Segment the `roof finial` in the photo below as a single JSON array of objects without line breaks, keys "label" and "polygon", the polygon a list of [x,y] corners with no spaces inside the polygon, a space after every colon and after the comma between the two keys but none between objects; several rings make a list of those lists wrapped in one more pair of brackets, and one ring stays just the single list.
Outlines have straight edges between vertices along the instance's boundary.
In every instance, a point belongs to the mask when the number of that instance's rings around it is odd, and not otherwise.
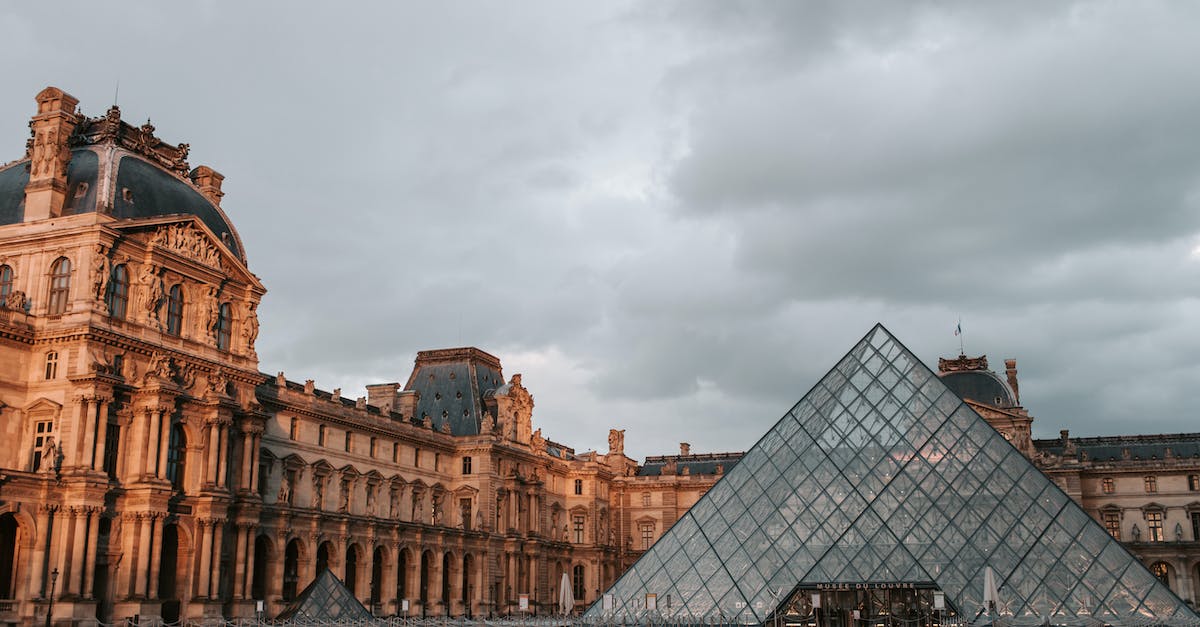
[{"label": "roof finial", "polygon": [[116,80],[114,95],[113,107],[117,107],[119,100],[119,76]]}]

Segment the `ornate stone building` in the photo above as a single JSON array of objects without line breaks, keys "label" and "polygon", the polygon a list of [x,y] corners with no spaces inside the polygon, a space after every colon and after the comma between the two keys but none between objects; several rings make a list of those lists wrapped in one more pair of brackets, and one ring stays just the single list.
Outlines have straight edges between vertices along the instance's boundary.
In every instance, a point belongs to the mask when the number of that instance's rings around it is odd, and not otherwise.
[{"label": "ornate stone building", "polygon": [[0,168],[0,421],[8,446],[0,451],[0,623],[42,621],[52,606],[55,621],[154,616],[250,616],[261,599],[271,617],[327,566],[377,613],[450,614],[506,613],[553,603],[565,572],[581,605],[590,601],[616,576],[631,540],[612,504],[620,501],[619,481],[636,474],[636,465],[622,454],[577,453],[532,429],[533,398],[517,374],[506,380],[498,358],[473,348],[420,352],[408,381],[369,386],[367,396],[355,400],[259,370],[254,344],[260,330],[255,310],[267,290],[248,268],[246,252],[222,205],[222,175],[205,166],[189,167],[187,145],[163,142],[149,123],[136,127],[123,122],[116,106],[94,119],[79,113],[76,99],[54,87],[38,93],[26,155]]},{"label": "ornate stone building", "polygon": [[[457,615],[519,612],[524,600],[534,612],[555,604],[564,573],[580,606],[593,601],[742,457],[740,453],[693,454],[684,443],[678,455],[651,456],[641,465],[624,455],[624,431],[610,431],[607,452],[577,452],[533,428],[533,398],[518,374],[505,378],[499,359],[474,347],[419,352],[407,381],[370,385],[359,399],[258,370],[256,309],[267,290],[249,268],[243,244],[222,206],[222,175],[207,166],[188,166],[188,145],[163,142],[149,123],[136,127],[123,122],[116,106],[97,118],[82,115],[71,95],[50,87],[38,94],[25,156],[0,167],[0,428],[8,445],[0,450],[0,624],[44,621],[51,607],[56,624],[141,616],[252,616],[259,599],[272,617],[327,567],[377,614],[412,614]],[[1195,599],[1200,545],[1200,435],[1039,441],[1030,439],[1032,417],[1018,403],[1015,362],[1009,364],[1007,382],[987,370],[986,359],[944,361],[946,381],[1101,520],[1187,599]]]}]

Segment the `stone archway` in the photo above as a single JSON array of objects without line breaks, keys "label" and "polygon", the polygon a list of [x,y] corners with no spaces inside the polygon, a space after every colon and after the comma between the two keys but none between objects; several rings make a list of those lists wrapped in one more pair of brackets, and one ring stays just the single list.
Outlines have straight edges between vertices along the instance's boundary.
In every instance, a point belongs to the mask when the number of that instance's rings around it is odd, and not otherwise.
[{"label": "stone archway", "polygon": [[179,550],[180,546],[178,525],[174,523],[167,523],[162,529],[162,541],[159,562],[159,576],[157,584],[158,598],[162,601],[161,614],[164,621],[171,622],[179,620],[181,613],[181,596],[178,585],[179,563]]},{"label": "stone archway", "polygon": [[301,542],[298,538],[292,538],[285,547],[282,593],[282,597],[285,603],[295,599],[298,593],[299,573],[299,563],[302,557],[303,549]]},{"label": "stone archway", "polygon": [[21,532],[20,525],[13,513],[6,513],[0,516],[0,599],[13,599],[17,598],[16,585],[19,580],[18,569],[22,559],[20,547],[20,540]]}]

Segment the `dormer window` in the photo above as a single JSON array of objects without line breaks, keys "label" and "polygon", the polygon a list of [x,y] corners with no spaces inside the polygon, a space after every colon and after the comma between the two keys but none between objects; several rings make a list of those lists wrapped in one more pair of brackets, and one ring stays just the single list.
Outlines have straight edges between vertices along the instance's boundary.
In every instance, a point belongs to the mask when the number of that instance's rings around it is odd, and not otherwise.
[{"label": "dormer window", "polygon": [[181,334],[183,310],[183,293],[181,285],[175,284],[168,289],[166,323],[168,335],[178,336]]}]

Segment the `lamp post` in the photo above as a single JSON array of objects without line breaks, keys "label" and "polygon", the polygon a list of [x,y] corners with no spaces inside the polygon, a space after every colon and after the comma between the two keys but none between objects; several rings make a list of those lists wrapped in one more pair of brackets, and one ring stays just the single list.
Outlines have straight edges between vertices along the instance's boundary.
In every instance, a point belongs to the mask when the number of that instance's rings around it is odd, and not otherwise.
[{"label": "lamp post", "polygon": [[59,575],[58,569],[54,568],[50,574],[51,585],[45,625],[49,627],[51,626],[52,615],[56,588],[56,582]]}]

